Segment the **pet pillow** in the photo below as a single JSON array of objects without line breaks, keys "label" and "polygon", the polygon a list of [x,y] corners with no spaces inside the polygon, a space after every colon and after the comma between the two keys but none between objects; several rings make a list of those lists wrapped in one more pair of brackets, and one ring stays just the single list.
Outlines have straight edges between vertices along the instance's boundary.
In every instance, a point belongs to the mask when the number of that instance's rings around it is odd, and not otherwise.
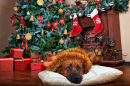
[{"label": "pet pillow", "polygon": [[109,67],[94,65],[96,66],[92,66],[92,67],[88,73],[83,75],[83,78],[80,84],[76,84],[72,83],[68,80],[67,79],[67,78],[60,74],[55,72],[49,71],[46,70],[39,73],[38,75],[39,77],[42,81],[44,85],[49,86],[56,85],[56,86],[58,85],[59,86],[72,85],[70,86],[74,85],[78,85],[76,86],[83,85],[94,85],[107,83],[112,81],[116,79],[121,75],[123,74],[123,72],[117,69]]}]

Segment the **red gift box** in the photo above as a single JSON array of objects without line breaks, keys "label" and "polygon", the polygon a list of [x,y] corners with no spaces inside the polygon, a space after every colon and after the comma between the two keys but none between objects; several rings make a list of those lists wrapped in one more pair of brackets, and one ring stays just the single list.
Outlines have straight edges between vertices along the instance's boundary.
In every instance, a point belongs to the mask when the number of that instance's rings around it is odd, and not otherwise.
[{"label": "red gift box", "polygon": [[[31,70],[45,70],[47,68],[42,64],[45,62],[39,62],[37,63],[31,63]],[[49,62],[53,60],[49,59],[47,60],[45,60]]]},{"label": "red gift box", "polygon": [[31,61],[30,58],[28,59],[15,59],[15,70],[26,70],[30,69],[30,65]]},{"label": "red gift box", "polygon": [[13,71],[13,58],[0,58],[0,71]]},{"label": "red gift box", "polygon": [[15,58],[22,58],[23,54],[23,49],[17,48],[11,48],[10,57]]}]

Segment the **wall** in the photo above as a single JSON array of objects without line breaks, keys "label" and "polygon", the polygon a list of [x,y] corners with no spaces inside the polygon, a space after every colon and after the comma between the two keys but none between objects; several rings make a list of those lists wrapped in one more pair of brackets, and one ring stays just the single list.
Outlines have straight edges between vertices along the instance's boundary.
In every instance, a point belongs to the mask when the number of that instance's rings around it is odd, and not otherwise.
[{"label": "wall", "polygon": [[4,50],[5,47],[8,46],[8,38],[10,35],[14,30],[13,28],[12,30],[11,21],[10,17],[11,17],[13,13],[14,2],[18,1],[16,0],[10,0],[12,1],[8,0],[0,0],[0,57],[4,57],[5,55],[1,53],[1,50]]},{"label": "wall", "polygon": [[[122,49],[123,59],[126,61],[130,61],[130,8],[128,10],[128,12],[124,13],[120,13],[120,23],[121,35]],[[130,7],[130,0],[129,2],[129,7]],[[127,55],[127,56],[126,57],[126,55]]]}]

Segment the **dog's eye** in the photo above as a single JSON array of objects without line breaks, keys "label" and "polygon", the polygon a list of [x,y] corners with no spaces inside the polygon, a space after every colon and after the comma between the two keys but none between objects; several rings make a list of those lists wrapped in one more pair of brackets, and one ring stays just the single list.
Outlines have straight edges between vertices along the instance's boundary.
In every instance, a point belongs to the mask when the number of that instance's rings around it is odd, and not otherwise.
[{"label": "dog's eye", "polygon": [[78,64],[77,66],[77,70],[80,71],[81,69],[81,68]]},{"label": "dog's eye", "polygon": [[66,69],[67,71],[71,71],[72,67],[72,65],[69,65]]}]

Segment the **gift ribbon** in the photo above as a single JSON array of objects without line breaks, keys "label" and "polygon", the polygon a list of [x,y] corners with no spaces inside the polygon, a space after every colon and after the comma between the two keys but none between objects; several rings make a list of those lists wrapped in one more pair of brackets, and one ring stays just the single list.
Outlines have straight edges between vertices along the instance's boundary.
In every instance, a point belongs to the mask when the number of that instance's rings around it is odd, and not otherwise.
[{"label": "gift ribbon", "polygon": [[99,1],[95,1],[95,2],[98,6],[98,8],[100,8],[100,4]]},{"label": "gift ribbon", "polygon": [[67,31],[67,38],[68,42],[70,42],[69,39],[69,33]]},{"label": "gift ribbon", "polygon": [[26,38],[22,37],[20,38],[23,39],[21,47],[21,50],[23,48],[24,40],[25,40],[26,47],[26,51],[28,51],[28,46]]},{"label": "gift ribbon", "polygon": [[11,19],[12,26],[14,26],[14,21],[15,15],[13,15]]}]

